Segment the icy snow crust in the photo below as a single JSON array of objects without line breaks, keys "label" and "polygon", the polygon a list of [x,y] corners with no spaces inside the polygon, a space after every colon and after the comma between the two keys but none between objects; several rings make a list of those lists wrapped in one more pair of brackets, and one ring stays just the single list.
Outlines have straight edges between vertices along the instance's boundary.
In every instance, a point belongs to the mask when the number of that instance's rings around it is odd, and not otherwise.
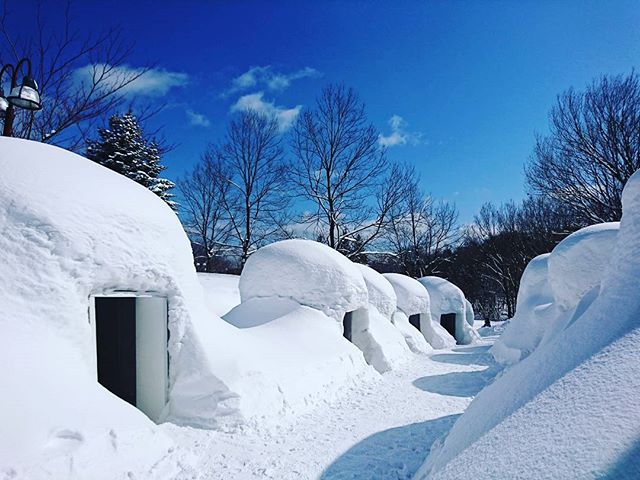
[{"label": "icy snow crust", "polygon": [[[453,428],[443,445],[434,448],[416,478],[448,479],[459,478],[638,478],[640,474],[638,443],[640,436],[640,376],[636,373],[640,359],[640,286],[638,279],[640,268],[640,173],[636,172],[629,180],[623,192],[623,215],[615,245],[603,241],[600,246],[612,252],[603,269],[598,291],[590,289],[583,298],[593,297],[572,313],[566,327],[536,349],[526,358],[513,366],[479,394]],[[497,454],[485,455],[497,445],[506,445]],[[603,252],[588,248],[584,253],[602,256]],[[581,265],[595,260],[573,256]],[[573,285],[572,292],[586,290]]]},{"label": "icy snow crust", "polygon": [[367,307],[368,301],[367,287],[358,267],[343,255],[323,244],[307,240],[294,239],[277,242],[261,248],[250,257],[243,270],[240,281],[240,294],[243,302],[253,298],[285,297],[303,305],[311,307],[321,311],[338,322],[342,322],[345,313]]},{"label": "icy snow crust", "polygon": [[[89,295],[121,290],[151,292],[168,297],[170,377],[169,401],[163,416],[174,423],[226,429],[246,422],[268,428],[285,414],[305,411],[315,403],[335,396],[355,378],[372,374],[358,349],[342,338],[340,329],[320,311],[298,305],[274,321],[251,328],[239,329],[209,312],[192,261],[190,244],[176,216],[159,197],[128,179],[70,152],[49,145],[2,137],[0,143],[0,373],[0,470],[28,478],[115,478],[123,475],[123,465],[132,476],[153,471],[170,478],[175,464],[165,461],[173,443],[141,412],[104,389],[96,380],[95,342],[88,316]],[[358,273],[359,285],[338,308],[366,304],[366,287],[355,266],[350,270]],[[73,472],[68,474],[70,457],[73,461]]]},{"label": "icy snow crust", "polygon": [[466,319],[467,309],[467,301],[461,289],[452,283],[442,278],[434,276],[428,276],[417,279],[427,289],[430,299],[430,309],[432,320],[439,323],[441,315],[453,312],[456,316],[456,339],[458,344],[468,344],[472,342],[474,338],[474,332]]}]

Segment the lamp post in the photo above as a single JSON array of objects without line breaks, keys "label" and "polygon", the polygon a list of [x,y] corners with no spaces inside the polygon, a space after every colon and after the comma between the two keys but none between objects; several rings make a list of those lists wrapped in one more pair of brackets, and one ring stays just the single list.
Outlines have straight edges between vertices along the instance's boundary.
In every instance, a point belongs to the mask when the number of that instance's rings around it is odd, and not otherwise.
[{"label": "lamp post", "polygon": [[[40,110],[42,106],[37,84],[32,76],[32,68],[31,61],[27,58],[23,58],[14,66],[10,64],[4,65],[0,71],[0,119],[4,119],[3,136],[13,136],[13,123],[15,116],[15,108],[21,108],[30,111],[35,111]],[[11,82],[9,95],[5,96],[2,86],[2,79],[3,75],[11,70]],[[27,66],[27,75],[23,77],[22,85],[18,85],[18,75],[25,63]]]}]

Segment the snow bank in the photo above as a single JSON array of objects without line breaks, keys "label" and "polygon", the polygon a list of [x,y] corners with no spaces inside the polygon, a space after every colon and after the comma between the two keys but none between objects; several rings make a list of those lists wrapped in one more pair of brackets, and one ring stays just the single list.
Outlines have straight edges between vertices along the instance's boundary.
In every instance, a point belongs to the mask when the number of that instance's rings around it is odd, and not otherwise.
[{"label": "snow bank", "polygon": [[541,343],[545,342],[564,329],[576,314],[580,314],[597,295],[604,272],[610,259],[612,248],[616,241],[619,228],[619,222],[612,222],[587,227],[571,234],[556,246],[551,253],[536,257],[530,263],[523,274],[518,295],[516,313],[503,335],[496,343],[491,351],[498,362],[510,364],[520,360],[526,356]]},{"label": "snow bank", "polygon": [[342,322],[345,313],[364,308],[368,305],[367,287],[358,267],[343,255],[324,244],[307,240],[294,239],[277,242],[261,248],[250,257],[243,270],[240,280],[240,294],[243,302],[253,298],[284,297],[321,311],[338,322]]},{"label": "snow bank", "polygon": [[410,351],[402,333],[392,324],[392,318],[396,308],[397,301],[395,292],[392,286],[385,277],[368,266],[357,264],[363,276],[368,290],[369,302],[368,310],[369,324],[366,329],[360,330],[354,333],[352,340],[363,352],[366,360],[371,365],[379,372],[385,372],[398,367],[408,358]]},{"label": "snow bank", "polygon": [[[466,477],[483,478],[637,478],[640,474],[640,458],[637,451],[640,438],[640,378],[637,374],[640,352],[637,346],[640,341],[640,281],[640,173],[636,172],[627,183],[623,193],[623,215],[616,243],[600,244],[612,254],[602,274],[599,291],[588,305],[575,311],[571,322],[547,342],[543,343],[526,358],[512,367],[479,394],[453,428],[443,445],[435,448],[415,478],[449,479]],[[485,455],[497,445],[504,445],[499,454]],[[586,249],[584,253],[602,255],[601,251]],[[574,257],[581,265],[591,260]]]},{"label": "snow bank", "polygon": [[455,336],[458,344],[470,344],[475,338],[474,332],[471,327],[467,322],[466,316],[467,310],[467,302],[462,290],[452,283],[442,278],[434,276],[426,276],[417,280],[428,290],[430,301],[430,309],[432,320],[439,323],[441,315],[452,313],[456,315],[455,326]]},{"label": "snow bank", "polygon": [[240,303],[239,282],[241,276],[235,275],[211,273],[198,273],[198,279],[204,291],[205,299],[208,309],[216,316],[222,316]]},{"label": "snow bank", "polygon": [[548,279],[548,261],[550,254],[544,254],[536,257],[530,261],[522,275],[519,288],[515,315],[509,322],[503,333],[490,350],[495,359],[500,363],[509,364],[515,363],[530,354],[538,345],[542,339],[545,331],[553,320],[554,311],[553,304],[553,294]]},{"label": "snow bank", "polygon": [[[288,313],[267,324],[241,330],[209,312],[193,264],[190,243],[174,212],[158,197],[141,186],[93,162],[54,146],[0,137],[0,382],[3,387],[0,397],[0,471],[27,478],[119,478],[128,472],[135,477],[153,472],[171,477],[179,467],[169,454],[175,448],[167,437],[140,411],[103,388],[96,379],[96,341],[88,313],[91,295],[121,291],[162,296],[168,299],[169,400],[160,418],[177,423],[212,428],[231,428],[242,423],[277,425],[283,413],[302,412],[324,399],[337,396],[346,385],[371,372],[359,351],[342,338],[340,329],[322,313],[297,306]],[[357,279],[357,284],[348,294],[340,293],[338,309],[366,305],[366,286],[356,266],[339,270]]]},{"label": "snow bank", "polygon": [[[414,279],[404,275],[392,273],[383,274],[393,287],[398,299],[397,311],[393,318],[394,323],[402,332],[411,349],[416,352],[425,352],[424,338],[431,347],[436,349],[449,348],[455,345],[455,341],[440,324],[432,321],[430,310],[430,300],[428,292],[421,283]],[[410,323],[409,317],[413,315],[420,315],[420,330],[423,338],[416,334],[416,330]]]}]

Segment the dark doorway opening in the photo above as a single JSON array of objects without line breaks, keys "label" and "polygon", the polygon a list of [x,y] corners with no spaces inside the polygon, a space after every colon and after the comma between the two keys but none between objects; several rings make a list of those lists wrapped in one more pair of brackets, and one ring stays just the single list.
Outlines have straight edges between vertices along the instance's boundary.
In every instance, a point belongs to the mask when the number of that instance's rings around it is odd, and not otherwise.
[{"label": "dark doorway opening", "polygon": [[420,323],[421,318],[420,314],[414,314],[409,316],[409,320],[410,324],[420,331],[421,331],[421,327]]},{"label": "dark doorway opening", "polygon": [[110,391],[122,399],[135,406],[136,402],[136,310],[135,297],[95,297],[96,338],[97,350],[97,364],[98,382]]},{"label": "dark doorway opening", "polygon": [[353,312],[348,312],[344,314],[343,325],[343,335],[347,340],[352,341],[352,330],[353,316]]},{"label": "dark doorway opening", "polygon": [[447,331],[450,335],[456,338],[456,326],[455,328],[456,320],[456,313],[448,313],[446,314],[442,314],[440,318],[440,323]]}]

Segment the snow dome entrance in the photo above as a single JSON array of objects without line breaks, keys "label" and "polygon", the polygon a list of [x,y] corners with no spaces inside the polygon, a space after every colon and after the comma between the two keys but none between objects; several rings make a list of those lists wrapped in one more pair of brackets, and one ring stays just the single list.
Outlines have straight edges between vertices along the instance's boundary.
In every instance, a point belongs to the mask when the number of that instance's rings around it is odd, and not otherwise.
[{"label": "snow dome entrance", "polygon": [[168,379],[167,328],[167,298],[157,296],[136,296],[127,292],[104,296],[91,296],[90,301],[90,320],[94,333],[96,345],[96,362],[98,382],[114,394],[138,408],[154,421],[158,421],[167,402]]},{"label": "snow dome entrance", "polygon": [[445,328],[448,333],[455,338],[456,328],[456,313],[448,313],[446,314],[442,314],[440,318],[440,322],[441,326]]},{"label": "snow dome entrance", "polygon": [[420,321],[421,319],[421,315],[419,314],[414,314],[409,316],[409,320],[410,324],[420,331],[421,329]]},{"label": "snow dome entrance", "polygon": [[359,309],[351,312],[346,312],[343,319],[343,336],[352,343],[354,339],[354,334],[356,336],[368,328],[368,314],[367,309]]}]

